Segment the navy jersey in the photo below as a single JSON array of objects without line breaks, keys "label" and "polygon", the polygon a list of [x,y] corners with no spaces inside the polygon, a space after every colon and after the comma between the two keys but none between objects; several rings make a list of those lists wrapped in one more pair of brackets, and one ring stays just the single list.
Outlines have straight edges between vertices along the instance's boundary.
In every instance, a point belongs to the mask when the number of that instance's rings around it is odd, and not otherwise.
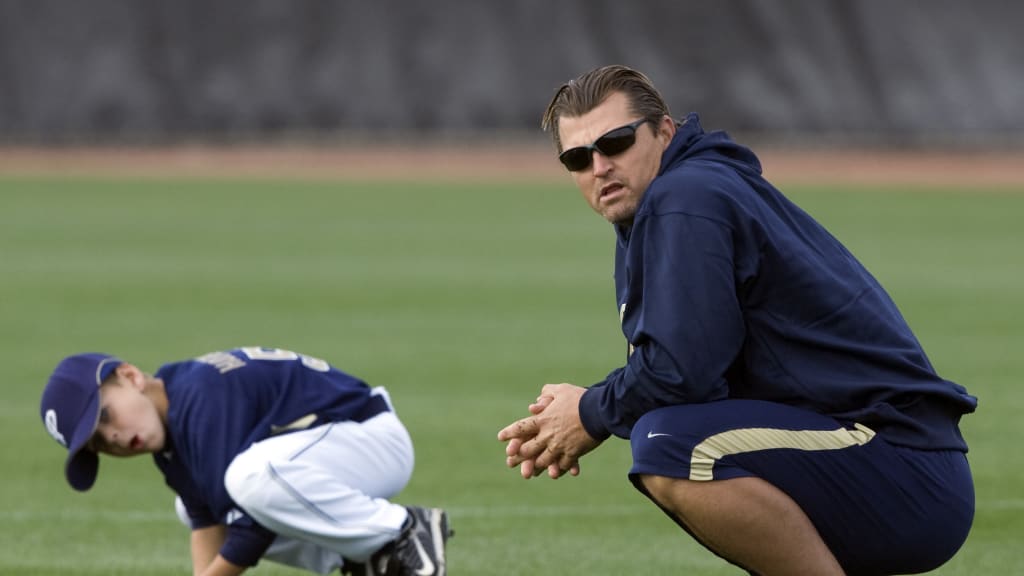
[{"label": "navy jersey", "polygon": [[916,448],[967,450],[957,425],[960,415],[974,410],[977,402],[963,387],[939,377],[893,301],[875,279],[837,239],[761,177],[760,163],[750,150],[734,143],[724,132],[705,133],[693,113],[681,125],[662,159],[660,171],[642,198],[632,226],[616,226],[615,287],[623,332],[629,344],[628,363],[585,392],[579,407],[585,430],[599,440],[613,434],[628,438],[633,424],[646,412],[662,406],[737,398],[759,399],[795,406],[874,428],[895,443]]},{"label": "navy jersey", "polygon": [[154,376],[163,380],[169,403],[167,418],[167,445],[164,451],[154,455],[155,462],[164,474],[166,482],[183,500],[194,528],[229,523],[228,539],[220,553],[230,561],[243,566],[255,564],[275,537],[236,508],[225,488],[224,475],[233,458],[253,443],[289,429],[310,427],[322,423],[355,419],[369,403],[371,391],[367,384],[332,367],[322,360],[284,350],[253,347],[211,353],[194,359],[162,366]]}]

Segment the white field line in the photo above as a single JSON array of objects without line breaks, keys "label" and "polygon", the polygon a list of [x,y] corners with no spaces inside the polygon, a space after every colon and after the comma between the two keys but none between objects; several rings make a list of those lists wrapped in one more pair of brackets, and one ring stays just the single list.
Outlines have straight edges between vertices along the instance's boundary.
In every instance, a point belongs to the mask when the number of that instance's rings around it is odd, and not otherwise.
[{"label": "white field line", "polygon": [[[492,506],[457,506],[444,508],[453,516],[465,518],[518,518],[541,517],[599,517],[645,515],[652,511],[651,506],[641,504],[633,505],[579,506],[559,505],[555,506],[521,505],[505,505]],[[53,511],[39,510],[0,510],[0,522],[18,522],[44,520],[55,521],[104,521],[137,523],[178,522],[172,508],[165,510],[117,511],[81,509]],[[1024,499],[980,500],[975,507],[979,511],[1024,510]]]},{"label": "white field line", "polygon": [[495,506],[478,506],[462,507],[458,506],[445,508],[450,514],[461,517],[482,517],[487,518],[500,517],[504,518],[521,517],[589,517],[626,516],[650,513],[651,506],[641,503],[633,505],[605,505],[601,506],[587,505],[580,505],[572,506],[568,505],[542,506],[529,504],[519,505],[506,504]]},{"label": "white field line", "polygon": [[995,511],[1010,510],[1024,510],[1024,499],[1001,499],[997,500],[981,500],[976,503],[976,510],[991,510]]},{"label": "white field line", "polygon": [[[517,505],[454,507],[445,507],[449,514],[461,517],[480,517],[484,518],[505,517],[585,517],[624,516],[649,513],[650,507],[643,504],[636,505],[582,506],[559,505],[555,506]],[[126,511],[95,510],[86,508],[57,510],[0,510],[0,521],[27,521],[31,520],[68,521],[82,521],[87,520],[143,523],[169,521],[178,522],[172,507],[165,510],[148,510]]]},{"label": "white field line", "polygon": [[[653,507],[645,504],[629,505],[583,506],[585,505],[571,506],[566,505],[552,506],[522,505],[521,506],[504,504],[499,506],[450,507],[445,509],[451,514],[463,517],[554,517],[558,516],[579,517],[624,516],[647,514]],[[1018,499],[981,500],[976,503],[976,510],[985,511],[1024,510],[1024,498]]]},{"label": "white field line", "polygon": [[178,521],[173,508],[169,508],[164,511],[122,511],[118,512],[102,510],[83,509],[63,510],[0,510],[0,521],[24,521],[37,520],[60,521],[67,520],[76,522],[86,520],[126,522],[133,523],[144,523],[161,522],[165,520]]}]

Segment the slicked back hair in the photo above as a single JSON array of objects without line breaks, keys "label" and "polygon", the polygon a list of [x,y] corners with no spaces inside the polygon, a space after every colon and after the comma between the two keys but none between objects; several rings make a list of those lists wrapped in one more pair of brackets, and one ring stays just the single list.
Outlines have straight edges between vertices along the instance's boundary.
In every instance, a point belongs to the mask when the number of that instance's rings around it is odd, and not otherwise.
[{"label": "slicked back hair", "polygon": [[543,131],[549,131],[559,154],[563,151],[559,133],[559,121],[562,116],[575,117],[583,115],[600,105],[607,97],[616,92],[621,92],[627,97],[632,112],[645,118],[654,125],[658,124],[663,116],[670,115],[669,110],[662,97],[648,77],[642,73],[622,65],[609,65],[589,71],[561,86],[556,92],[544,114],[541,125]]}]

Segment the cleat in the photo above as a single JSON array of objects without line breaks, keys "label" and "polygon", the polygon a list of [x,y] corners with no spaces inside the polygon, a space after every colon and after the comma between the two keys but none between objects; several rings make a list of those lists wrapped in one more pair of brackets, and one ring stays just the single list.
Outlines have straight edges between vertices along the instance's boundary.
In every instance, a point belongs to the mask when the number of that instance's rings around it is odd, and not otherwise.
[{"label": "cleat", "polygon": [[393,558],[394,543],[389,543],[365,562],[359,563],[348,561],[341,568],[341,572],[342,576],[399,576],[403,574],[397,562]]},{"label": "cleat", "polygon": [[353,564],[343,568],[343,574],[351,573],[352,576],[446,576],[446,541],[455,534],[449,527],[447,514],[444,510],[436,508],[407,507],[408,517],[398,538],[377,551],[366,563]]},{"label": "cleat", "polygon": [[449,526],[447,514],[443,509],[435,508],[407,507],[409,517],[400,537],[395,541],[391,560],[397,563],[400,570],[396,573],[402,576],[446,576],[446,542],[454,534]]}]

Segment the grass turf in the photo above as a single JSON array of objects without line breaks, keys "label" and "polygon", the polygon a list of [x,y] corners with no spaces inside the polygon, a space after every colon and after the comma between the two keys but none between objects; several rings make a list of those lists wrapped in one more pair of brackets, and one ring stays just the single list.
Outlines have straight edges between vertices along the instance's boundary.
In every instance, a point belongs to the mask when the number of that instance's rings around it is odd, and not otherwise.
[{"label": "grass turf", "polygon": [[[72,493],[62,478],[63,451],[45,434],[38,417],[38,396],[52,366],[66,353],[92,350],[113,352],[151,372],[165,362],[237,345],[274,345],[320,356],[376,385],[388,386],[417,446],[417,472],[397,501],[445,506],[458,533],[449,548],[452,574],[737,574],[741,573],[695,544],[627,484],[628,445],[614,439],[584,459],[580,478],[523,480],[504,466],[497,430],[520,415],[544,382],[592,383],[623,361],[625,348],[618,330],[611,277],[613,235],[568,185],[451,184],[365,182],[120,181],[0,178],[0,318],[6,400],[0,404],[0,428],[6,441],[0,460],[0,574],[54,576],[115,574],[168,575],[189,572],[187,533],[174,516],[171,497],[148,458],[103,461],[98,485],[87,494]],[[789,188],[789,194],[844,241],[889,288],[941,373],[981,397],[980,411],[963,422],[977,483],[978,511],[973,531],[961,554],[936,574],[1013,574],[1020,570],[1024,473],[1021,390],[1017,380],[1024,371],[1024,323],[1020,315],[1024,285],[1024,232],[1016,221],[1024,211],[1024,194],[987,191],[806,188]],[[263,562],[254,574],[291,575],[300,573]]]}]

